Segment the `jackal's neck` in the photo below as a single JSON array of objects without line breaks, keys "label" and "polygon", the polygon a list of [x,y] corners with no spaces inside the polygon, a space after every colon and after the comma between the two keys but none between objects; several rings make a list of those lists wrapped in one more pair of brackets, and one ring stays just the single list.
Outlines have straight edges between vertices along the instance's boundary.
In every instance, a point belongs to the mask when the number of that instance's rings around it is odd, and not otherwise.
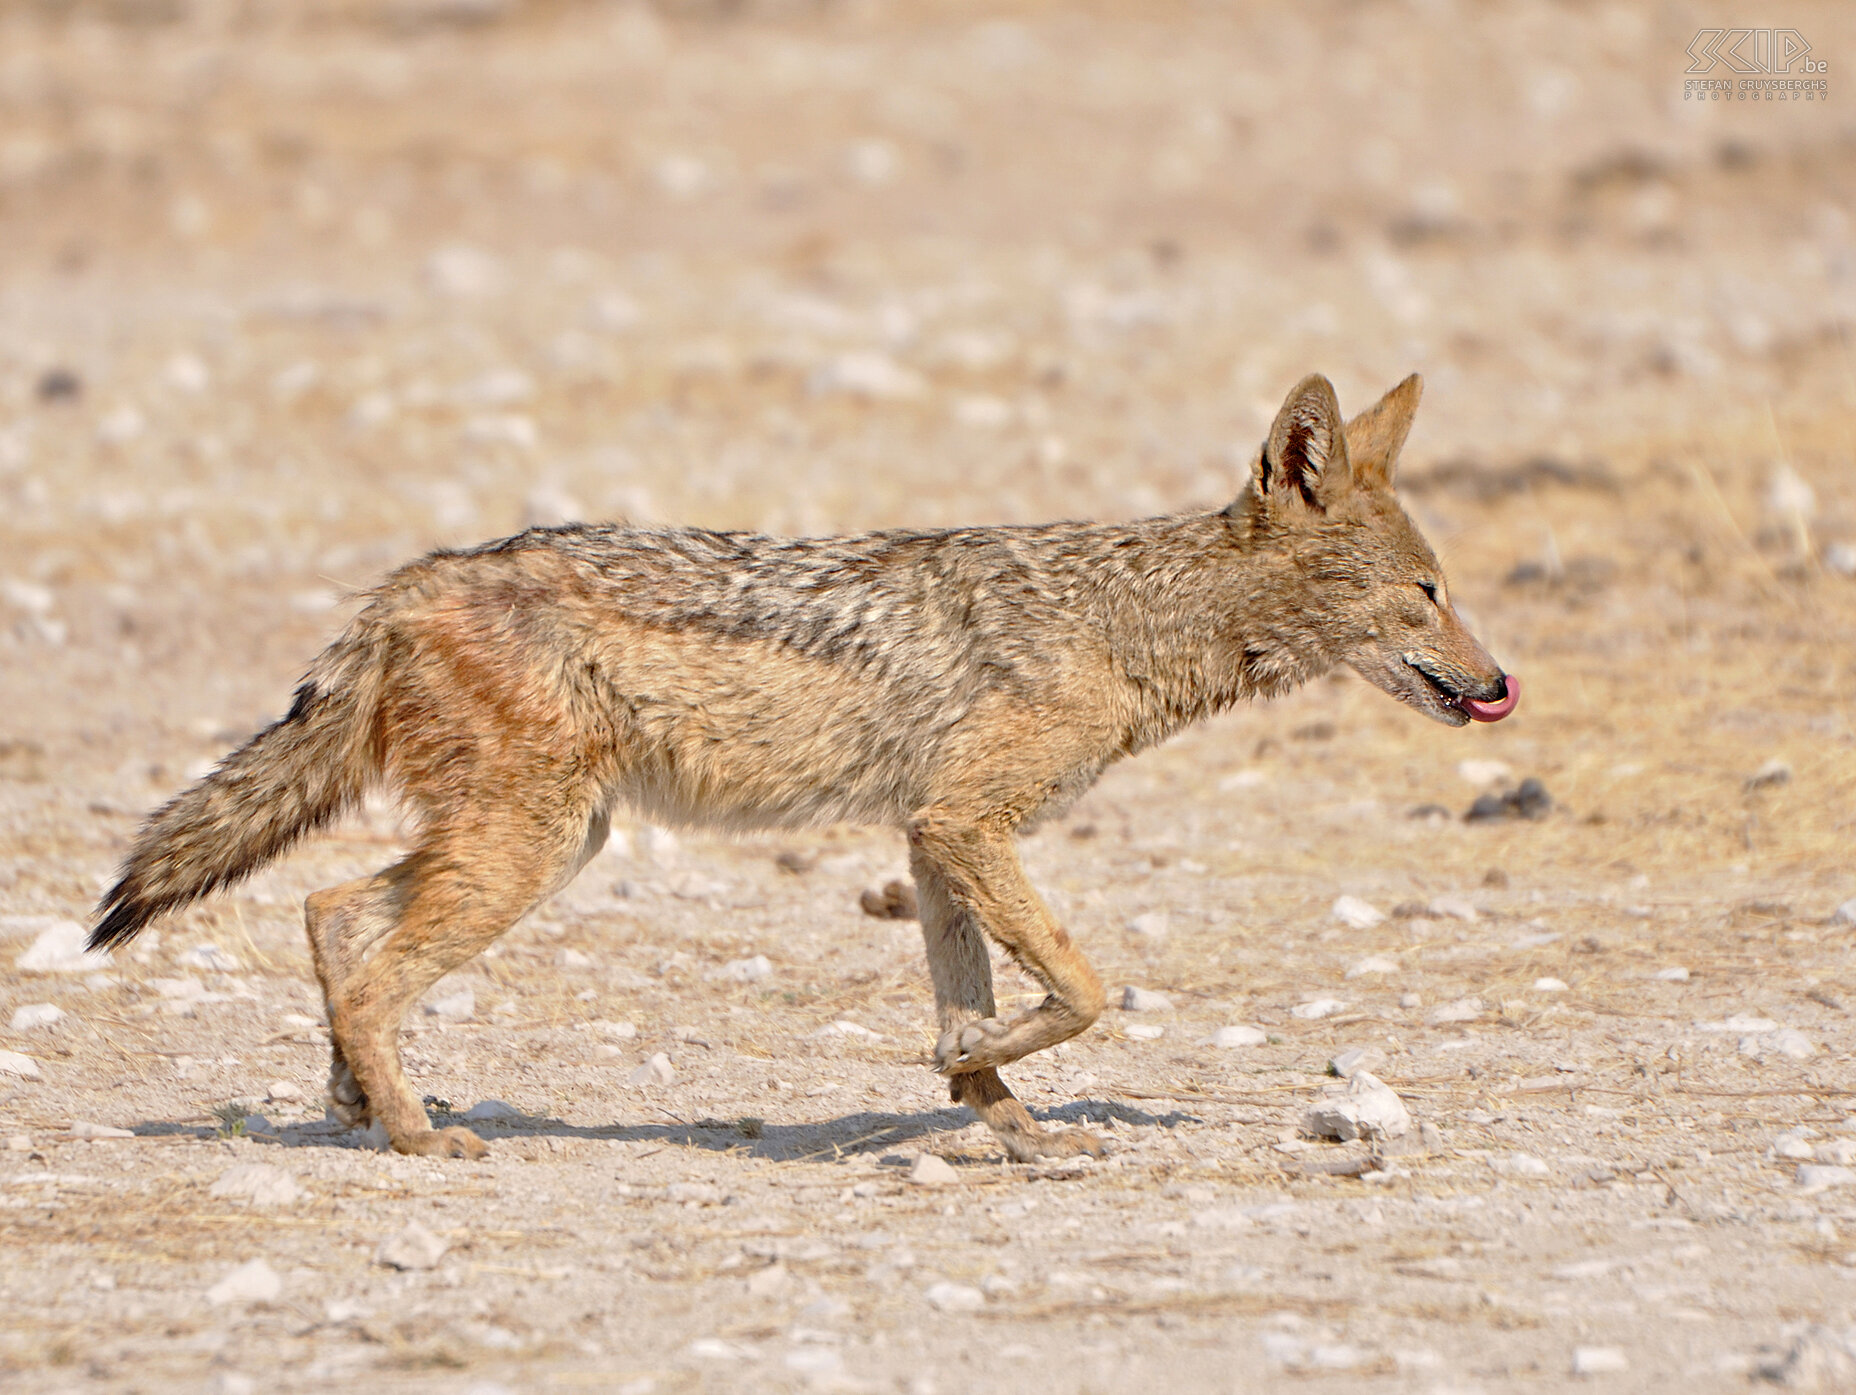
[{"label": "jackal's neck", "polygon": [[1107,633],[1113,666],[1128,698],[1128,747],[1137,750],[1248,697],[1279,695],[1332,667],[1299,594],[1295,559],[1284,551],[1258,546],[1241,522],[1221,513],[1174,515],[1110,529],[1087,582]]}]

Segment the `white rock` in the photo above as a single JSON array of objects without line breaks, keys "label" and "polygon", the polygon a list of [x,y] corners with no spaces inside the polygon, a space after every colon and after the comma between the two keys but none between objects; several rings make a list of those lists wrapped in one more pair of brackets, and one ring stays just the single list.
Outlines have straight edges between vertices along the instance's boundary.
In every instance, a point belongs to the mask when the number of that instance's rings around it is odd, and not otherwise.
[{"label": "white rock", "polygon": [[8,1050],[0,1050],[0,1074],[26,1079],[41,1079],[42,1075],[38,1062],[29,1056]]},{"label": "white rock", "polygon": [[1673,966],[1657,971],[1654,977],[1659,981],[1681,983],[1690,982],[1690,971],[1685,967]]},{"label": "white rock", "polygon": [[726,963],[717,971],[715,977],[723,981],[742,983],[758,983],[769,979],[773,973],[773,966],[765,955],[756,955],[751,957],[733,960]]},{"label": "white rock", "polygon": [[1785,1028],[1767,1036],[1764,1044],[1766,1053],[1779,1055],[1791,1060],[1808,1060],[1816,1054],[1818,1048],[1802,1033],[1792,1028]]},{"label": "white rock", "polygon": [[250,1261],[230,1271],[206,1292],[208,1303],[216,1307],[236,1304],[268,1304],[277,1300],[282,1292],[282,1278],[261,1258]]},{"label": "white rock", "polygon": [[1456,769],[1460,777],[1470,784],[1480,787],[1506,782],[1512,779],[1512,769],[1500,760],[1470,758],[1459,761]]},{"label": "white rock", "polygon": [[1840,904],[1830,918],[1830,924],[1844,926],[1856,926],[1856,898],[1852,898]]},{"label": "white rock", "polygon": [[1313,1136],[1349,1140],[1357,1138],[1373,1141],[1383,1138],[1398,1138],[1410,1131],[1412,1124],[1410,1113],[1398,1095],[1370,1072],[1360,1070],[1351,1077],[1344,1092],[1334,1094],[1316,1102],[1305,1114],[1303,1131]]},{"label": "white rock", "polygon": [[1400,1008],[1409,1010],[1421,1008],[1423,1004],[1422,994],[1410,991],[1401,994],[1399,1000]]},{"label": "white rock", "polygon": [[201,942],[193,945],[178,955],[176,961],[180,966],[213,972],[232,973],[240,969],[240,961],[234,955],[212,942]]},{"label": "white rock", "polygon": [[791,1275],[784,1265],[777,1261],[758,1270],[747,1279],[745,1287],[749,1295],[757,1297],[774,1297],[788,1287]]},{"label": "white rock", "polygon": [[1254,1026],[1230,1025],[1218,1029],[1205,1039],[1205,1044],[1220,1048],[1240,1048],[1264,1045],[1267,1041],[1267,1034]]},{"label": "white rock", "polygon": [[880,1034],[855,1022],[841,1019],[827,1024],[809,1035],[814,1038],[847,1037],[871,1042],[883,1040]]},{"label": "white rock", "polygon": [[1829,1165],[1848,1167],[1856,1164],[1856,1139],[1839,1139],[1819,1145],[1809,1154],[1816,1162]]},{"label": "white rock", "polygon": [[1533,984],[1533,991],[1545,993],[1555,993],[1569,991],[1569,985],[1563,980],[1552,977],[1543,977],[1535,980]]},{"label": "white rock", "polygon": [[632,1021],[621,1021],[599,1020],[590,1024],[593,1030],[600,1034],[616,1040],[628,1040],[637,1038],[638,1029]]},{"label": "white rock", "polygon": [[1813,1131],[1800,1129],[1788,1132],[1775,1138],[1771,1147],[1771,1156],[1777,1159],[1800,1161],[1810,1161],[1815,1159],[1815,1149],[1806,1137]]},{"label": "white rock", "polygon": [[1551,1171],[1547,1163],[1534,1155],[1517,1152],[1491,1159],[1491,1166],[1497,1171],[1506,1175],[1537,1178],[1549,1176]]},{"label": "white rock", "polygon": [[1778,1030],[1779,1024],[1774,1020],[1756,1017],[1746,1014],[1736,1014],[1722,1021],[1696,1024],[1700,1031],[1712,1033],[1738,1033],[1761,1034]]},{"label": "white rock", "polygon": [[213,1197],[245,1200],[257,1206],[287,1206],[300,1199],[303,1193],[291,1174],[274,1165],[259,1163],[238,1164],[220,1175],[208,1192]]},{"label": "white rock", "polygon": [[1134,917],[1127,924],[1128,931],[1145,939],[1156,941],[1164,938],[1168,935],[1170,927],[1169,914],[1165,911],[1151,911]]},{"label": "white rock", "polygon": [[1290,1011],[1293,1017],[1303,1020],[1317,1020],[1334,1015],[1345,1010],[1348,1004],[1341,1000],[1330,998],[1320,998],[1293,1006]]},{"label": "white rock", "polygon": [[1796,1390],[1819,1391],[1850,1390],[1856,1383],[1856,1335],[1847,1329],[1841,1333],[1822,1324],[1810,1323],[1788,1329],[1781,1344],[1765,1350],[1754,1364],[1750,1374],[1761,1383]]},{"label": "white rock", "polygon": [[10,1020],[11,1031],[24,1032],[54,1025],[65,1017],[64,1011],[52,1003],[36,1003],[22,1006],[15,1010]]},{"label": "white rock", "polygon": [[628,1083],[634,1086],[668,1086],[675,1082],[676,1074],[668,1055],[660,1051],[649,1057],[631,1073]]},{"label": "white rock", "polygon": [[397,1233],[382,1240],[375,1251],[374,1264],[401,1270],[429,1270],[435,1268],[449,1246],[444,1240],[416,1221],[409,1223]]},{"label": "white rock", "polygon": [[1360,977],[1393,974],[1400,972],[1400,966],[1396,960],[1385,956],[1369,956],[1356,962],[1346,971],[1346,978],[1351,980]]},{"label": "white rock", "polygon": [[161,998],[174,1002],[196,1002],[206,997],[206,987],[199,979],[189,976],[179,978],[159,976],[147,980],[147,986],[153,988]]},{"label": "white rock", "polygon": [[1472,1021],[1480,1017],[1484,1011],[1484,1004],[1479,997],[1467,997],[1437,1006],[1427,1016],[1427,1021],[1435,1025]]},{"label": "white rock", "polygon": [[1856,577],[1856,543],[1842,541],[1832,543],[1825,548],[1823,554],[1824,565],[1831,571],[1845,577]]},{"label": "white rock", "polygon": [[299,1085],[291,1081],[279,1079],[270,1082],[266,1090],[266,1101],[280,1103],[298,1101],[303,1098],[303,1091]]},{"label": "white rock", "polygon": [[912,1185],[929,1187],[956,1184],[960,1179],[955,1169],[940,1156],[932,1153],[922,1153],[915,1158],[908,1173],[908,1180]]},{"label": "white rock", "polygon": [[1336,1076],[1349,1079],[1360,1072],[1376,1070],[1386,1059],[1384,1051],[1377,1047],[1368,1045],[1348,1048],[1336,1054],[1328,1063],[1329,1072]]},{"label": "white rock", "polygon": [[91,973],[107,967],[112,961],[109,951],[90,952],[84,947],[87,936],[84,926],[73,920],[58,920],[41,932],[14,965],[20,972],[41,973]]},{"label": "white rock", "polygon": [[502,283],[503,277],[500,263],[486,251],[467,245],[454,244],[436,249],[428,259],[425,270],[428,284],[440,294],[456,297],[476,297],[494,292]]},{"label": "white rock", "polygon": [[985,1296],[979,1288],[946,1281],[942,1281],[929,1286],[923,1295],[931,1307],[943,1312],[971,1312],[981,1310],[985,1305]]},{"label": "white rock", "polygon": [[1383,922],[1386,918],[1385,913],[1363,899],[1349,895],[1343,895],[1334,902],[1331,911],[1332,916],[1351,928],[1360,930],[1369,929]]},{"label": "white rock", "polygon": [[1157,1040],[1164,1036],[1165,1028],[1159,1024],[1141,1023],[1135,1023],[1124,1028],[1124,1034],[1130,1038],[1144,1041]]},{"label": "white rock", "polygon": [[1444,895],[1432,899],[1427,906],[1431,916],[1455,919],[1467,922],[1476,922],[1479,918],[1479,912],[1476,906],[1463,897],[1452,895]]},{"label": "white rock", "polygon": [[926,387],[920,376],[880,351],[858,350],[839,354],[819,366],[810,376],[809,389],[816,395],[836,393],[873,400],[899,400],[920,396]]},{"label": "white rock", "polygon": [[91,1140],[104,1139],[130,1139],[136,1136],[132,1130],[83,1120],[73,1121],[69,1131],[74,1138]]},{"label": "white rock", "polygon": [[237,1372],[221,1371],[215,1373],[206,1385],[206,1395],[255,1395],[257,1383],[254,1377]]},{"label": "white rock", "polygon": [[1856,1184],[1856,1169],[1848,1166],[1804,1163],[1797,1168],[1795,1179],[1798,1186],[1814,1191]]},{"label": "white rock", "polygon": [[554,959],[555,967],[565,969],[587,969],[595,967],[595,959],[582,951],[570,948],[564,948],[556,952]]},{"label": "white rock", "polygon": [[468,1121],[484,1121],[522,1117],[521,1112],[500,1099],[489,1098],[472,1105],[461,1117]]},{"label": "white rock", "polygon": [[443,1020],[459,1022],[468,1021],[474,1016],[476,1006],[474,989],[468,984],[440,998],[427,1002],[424,1006],[425,1013]]},{"label": "white rock", "polygon": [[1121,1009],[1130,1012],[1165,1012],[1174,1010],[1174,1003],[1163,993],[1127,985],[1122,994]]},{"label": "white rock", "polygon": [[1572,1353],[1571,1368],[1575,1376],[1586,1377],[1608,1374],[1618,1374],[1628,1371],[1629,1363],[1625,1353],[1618,1348],[1598,1347],[1576,1347]]}]

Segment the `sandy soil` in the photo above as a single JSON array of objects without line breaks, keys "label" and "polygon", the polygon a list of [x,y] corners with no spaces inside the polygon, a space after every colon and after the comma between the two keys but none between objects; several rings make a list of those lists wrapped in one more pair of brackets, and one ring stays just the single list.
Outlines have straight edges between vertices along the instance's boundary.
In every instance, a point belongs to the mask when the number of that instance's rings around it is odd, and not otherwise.
[{"label": "sandy soil", "polygon": [[[0,1026],[16,1074],[0,1074],[0,1385],[35,1390],[459,1389],[1250,1390],[1304,1382],[1347,1390],[1839,1388],[1856,1372],[1856,978],[1852,978],[1856,637],[1856,139],[1840,69],[1856,51],[1850,7],[1798,2],[1784,15],[1832,66],[1828,101],[1685,102],[1691,7],[1408,5],[606,5],[553,0],[36,0],[0,12]],[[792,531],[1141,514],[1226,500],[1286,387],[1325,370],[1353,408],[1415,368],[1429,383],[1403,482],[1480,634],[1528,688],[1518,716],[1492,729],[1435,728],[1349,677],[1230,715],[1118,770],[1025,855],[1107,980],[1167,995],[1007,1074],[1038,1109],[1095,1122],[1113,1150],[1094,1166],[1011,1166],[929,1074],[930,1007],[914,924],[865,916],[858,895],[903,872],[895,835],[859,829],[731,842],[628,822],[594,866],[408,1024],[407,1057],[438,1110],[503,1100],[483,1164],[398,1159],[322,1122],[325,1041],[300,926],[301,896],[388,860],[396,825],[385,807],[138,941],[112,965],[32,972],[45,932],[85,916],[143,814],[271,715],[370,580],[419,551],[566,517],[635,517]],[[1364,1148],[1300,1136],[1337,1051],[1370,1046],[1430,1145],[1359,1172]],[[1546,818],[1464,821],[1472,801],[1535,777],[1553,800]],[[443,1243],[429,1268],[392,1269],[378,1247],[414,1221]],[[269,1201],[226,1194],[243,1163],[272,1166]],[[948,1185],[907,1180],[924,1152],[954,1165]],[[1259,1046],[1207,1045],[1228,1026],[1258,1027]],[[673,1079],[631,1082],[661,1052]]]}]

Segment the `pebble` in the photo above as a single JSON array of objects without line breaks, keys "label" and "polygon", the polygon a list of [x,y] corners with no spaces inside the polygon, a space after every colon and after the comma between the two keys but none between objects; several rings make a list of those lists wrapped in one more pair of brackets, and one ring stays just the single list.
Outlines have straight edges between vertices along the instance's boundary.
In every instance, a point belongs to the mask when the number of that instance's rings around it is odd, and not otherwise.
[{"label": "pebble", "polygon": [[1123,991],[1121,1007],[1123,1011],[1134,1012],[1165,1012],[1174,1010],[1174,1003],[1163,993],[1127,985]]},{"label": "pebble", "polygon": [[1535,980],[1533,984],[1534,991],[1545,993],[1555,993],[1568,991],[1569,985],[1563,980],[1552,977],[1543,977]]},{"label": "pebble", "polygon": [[519,1111],[501,1099],[489,1098],[472,1105],[461,1117],[467,1121],[482,1121],[517,1118],[523,1117]]},{"label": "pebble", "polygon": [[1788,762],[1776,757],[1766,760],[1745,782],[1745,787],[1748,791],[1779,786],[1789,782],[1792,777],[1792,769]]},{"label": "pebble", "polygon": [[476,1007],[474,989],[466,984],[465,986],[443,997],[427,1002],[424,1007],[425,1014],[449,1021],[461,1022],[470,1020],[474,1016]]},{"label": "pebble", "polygon": [[136,1137],[132,1130],[92,1122],[79,1120],[72,1123],[69,1131],[73,1138],[90,1140],[107,1139],[127,1139]]},{"label": "pebble", "polygon": [[1463,897],[1451,895],[1444,895],[1432,899],[1428,904],[1428,911],[1431,916],[1473,922],[1478,921],[1480,913],[1476,906]]},{"label": "pebble", "polygon": [[108,951],[89,952],[85,947],[87,936],[84,926],[73,920],[58,920],[41,932],[19,957],[14,966],[21,972],[40,973],[90,973],[108,967],[113,960]]},{"label": "pebble", "polygon": [[1400,1008],[1409,1010],[1421,1008],[1423,1004],[1423,996],[1416,992],[1410,991],[1402,993],[1399,999]]},{"label": "pebble", "polygon": [[1856,1378],[1856,1342],[1847,1331],[1841,1334],[1824,1324],[1812,1323],[1790,1330],[1783,1344],[1766,1350],[1754,1364],[1751,1374],[1762,1383],[1795,1390],[1823,1390],[1850,1389]]},{"label": "pebble", "polygon": [[380,1241],[374,1256],[374,1264],[404,1271],[434,1269],[448,1248],[446,1242],[417,1221],[409,1223],[397,1233]]},{"label": "pebble", "polygon": [[221,1174],[208,1191],[212,1197],[245,1200],[256,1206],[283,1206],[293,1204],[304,1195],[291,1174],[274,1165],[259,1163],[247,1163],[234,1166]]},{"label": "pebble", "polygon": [[1809,1155],[1818,1163],[1845,1167],[1856,1165],[1856,1139],[1839,1139],[1817,1146]]},{"label": "pebble", "polygon": [[1665,982],[1684,983],[1689,982],[1691,977],[1690,971],[1686,967],[1674,966],[1657,971],[1654,976],[1656,980]]},{"label": "pebble", "polygon": [[1587,1377],[1606,1374],[1619,1374],[1629,1370],[1629,1362],[1621,1349],[1606,1347],[1576,1347],[1572,1352],[1571,1369],[1574,1376]]},{"label": "pebble", "polygon": [[210,942],[200,942],[190,947],[177,956],[176,963],[184,967],[224,973],[236,972],[240,967],[240,961],[233,955],[219,946]]},{"label": "pebble", "polygon": [[29,1056],[8,1050],[0,1050],[0,1074],[26,1079],[41,1079],[42,1075],[38,1062]]},{"label": "pebble", "polygon": [[602,1035],[618,1040],[626,1040],[635,1039],[638,1034],[638,1027],[631,1021],[596,1020],[590,1024],[592,1029]]},{"label": "pebble", "polygon": [[1334,902],[1331,911],[1333,917],[1353,929],[1364,930],[1378,925],[1386,919],[1385,913],[1363,899],[1349,895],[1343,895]]},{"label": "pebble", "polygon": [[1817,1053],[1817,1047],[1802,1033],[1792,1028],[1784,1028],[1770,1035],[1766,1043],[1768,1051],[1795,1060],[1808,1060]]},{"label": "pebble", "polygon": [[[1810,1130],[1796,1130],[1777,1136],[1771,1147],[1771,1156],[1778,1159],[1798,1161],[1810,1161],[1815,1159],[1816,1152],[1812,1144],[1806,1140]],[[1840,1164],[1845,1160],[1837,1160]]]},{"label": "pebble", "polygon": [[291,1081],[279,1079],[270,1082],[266,1089],[266,1101],[277,1103],[299,1101],[304,1097],[300,1086]]},{"label": "pebble", "polygon": [[274,1302],[282,1293],[282,1279],[264,1259],[258,1257],[230,1271],[206,1292],[207,1301],[215,1307],[235,1304],[268,1304]]},{"label": "pebble", "polygon": [[1315,1137],[1374,1140],[1403,1137],[1413,1127],[1410,1113],[1398,1095],[1370,1072],[1360,1069],[1352,1075],[1344,1093],[1336,1093],[1316,1102],[1304,1115],[1303,1131]]},{"label": "pebble", "polygon": [[1427,1022],[1438,1025],[1472,1021],[1481,1016],[1485,1006],[1479,997],[1467,997],[1437,1006],[1427,1016]]},{"label": "pebble", "polygon": [[1369,956],[1357,962],[1348,969],[1345,976],[1348,980],[1365,976],[1393,974],[1400,971],[1400,966],[1396,960],[1383,956]]},{"label": "pebble", "polygon": [[1830,924],[1840,926],[1856,926],[1856,898],[1851,898],[1838,906],[1829,919]]},{"label": "pebble", "polygon": [[895,400],[918,397],[925,389],[922,377],[879,351],[860,350],[839,354],[822,364],[811,374],[808,386],[813,395],[836,393],[872,400]]},{"label": "pebble", "polygon": [[1512,769],[1500,760],[1468,758],[1459,762],[1456,768],[1459,776],[1472,785],[1486,786],[1512,780]]},{"label": "pebble", "polygon": [[1317,1020],[1331,1016],[1344,1010],[1349,1005],[1341,1000],[1330,998],[1320,998],[1293,1006],[1290,1011],[1293,1017],[1303,1020]]},{"label": "pebble", "polygon": [[1541,1178],[1549,1176],[1551,1171],[1547,1163],[1534,1155],[1516,1152],[1505,1156],[1492,1159],[1491,1166],[1498,1172],[1512,1176]]},{"label": "pebble", "polygon": [[1543,783],[1535,777],[1528,777],[1515,789],[1497,792],[1492,790],[1478,797],[1464,816],[1466,822],[1489,822],[1513,819],[1542,820],[1552,811],[1553,803]]},{"label": "pebble", "polygon": [[14,1134],[7,1137],[4,1145],[5,1151],[14,1152],[29,1152],[32,1147],[32,1140],[30,1134]]},{"label": "pebble", "polygon": [[1137,916],[1128,921],[1126,927],[1129,932],[1150,941],[1157,941],[1163,939],[1169,934],[1170,920],[1167,911],[1150,911]]},{"label": "pebble", "polygon": [[1803,1163],[1796,1169],[1795,1180],[1798,1186],[1813,1191],[1820,1191],[1830,1188],[1850,1185],[1856,1182],[1856,1169],[1848,1166],[1807,1163]]},{"label": "pebble", "polygon": [[37,1003],[22,1006],[15,1010],[10,1020],[11,1031],[24,1032],[54,1025],[65,1017],[64,1011],[52,1003]]},{"label": "pebble", "polygon": [[942,1281],[931,1285],[924,1291],[924,1296],[931,1307],[943,1312],[971,1312],[981,1310],[985,1305],[985,1296],[979,1288],[946,1281]]},{"label": "pebble", "polygon": [[776,1260],[773,1264],[759,1269],[746,1280],[745,1288],[752,1297],[775,1297],[788,1286],[790,1274],[784,1265]]},{"label": "pebble", "polygon": [[722,981],[742,983],[756,983],[764,981],[772,976],[773,966],[765,955],[756,955],[751,957],[729,961],[722,966],[715,976]]},{"label": "pebble", "polygon": [[555,967],[565,969],[587,969],[596,967],[596,961],[589,955],[582,951],[570,948],[564,948],[556,952],[554,959]]},{"label": "pebble", "polygon": [[1327,1067],[1330,1074],[1342,1078],[1350,1078],[1361,1071],[1375,1070],[1386,1061],[1385,1052],[1379,1048],[1369,1045],[1346,1048],[1330,1059]]},{"label": "pebble", "polygon": [[1700,1031],[1712,1033],[1766,1033],[1778,1030],[1779,1024],[1774,1020],[1743,1014],[1736,1014],[1722,1021],[1697,1024]]},{"label": "pebble", "polygon": [[948,1185],[958,1183],[959,1177],[954,1168],[941,1156],[924,1152],[916,1157],[909,1170],[908,1180],[911,1185],[928,1187]]},{"label": "pebble", "polygon": [[1150,1024],[1139,1023],[1130,1025],[1123,1029],[1125,1035],[1132,1039],[1146,1041],[1160,1039],[1165,1033],[1165,1028],[1157,1024]]},{"label": "pebble", "polygon": [[1833,572],[1842,576],[1856,578],[1856,543],[1846,542],[1835,542],[1824,548],[1823,560],[1826,567]]},{"label": "pebble", "polygon": [[1267,1041],[1267,1034],[1260,1029],[1252,1026],[1232,1025],[1219,1028],[1206,1038],[1204,1044],[1219,1048],[1240,1048],[1264,1045]]},{"label": "pebble", "polygon": [[847,1037],[872,1042],[882,1040],[881,1034],[852,1021],[840,1019],[827,1024],[809,1035],[814,1038]]},{"label": "pebble", "polygon": [[631,1086],[670,1085],[676,1081],[675,1070],[667,1054],[660,1052],[651,1055],[630,1074],[628,1082]]}]

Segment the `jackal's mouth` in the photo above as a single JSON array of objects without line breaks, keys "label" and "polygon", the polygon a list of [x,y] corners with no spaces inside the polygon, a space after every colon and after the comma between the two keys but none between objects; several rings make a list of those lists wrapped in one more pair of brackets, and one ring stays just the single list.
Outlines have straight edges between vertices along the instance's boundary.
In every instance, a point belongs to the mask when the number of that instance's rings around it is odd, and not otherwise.
[{"label": "jackal's mouth", "polygon": [[1496,699],[1479,698],[1461,689],[1437,672],[1419,656],[1407,654],[1402,656],[1405,663],[1422,678],[1428,690],[1443,705],[1469,720],[1488,723],[1498,721],[1510,714],[1518,703],[1520,692],[1519,680],[1511,675],[1503,675],[1500,679],[1501,695]]}]

